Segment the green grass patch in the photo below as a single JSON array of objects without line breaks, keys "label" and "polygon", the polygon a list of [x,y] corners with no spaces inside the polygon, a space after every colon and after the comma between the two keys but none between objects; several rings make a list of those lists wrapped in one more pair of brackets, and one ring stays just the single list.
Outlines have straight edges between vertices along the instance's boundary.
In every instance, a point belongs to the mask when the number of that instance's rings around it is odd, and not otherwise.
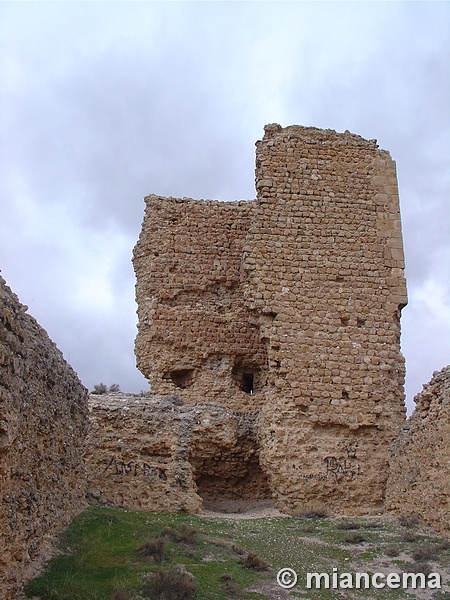
[{"label": "green grass patch", "polygon": [[[59,540],[60,554],[51,560],[43,574],[30,582],[26,589],[27,596],[48,600],[131,600],[147,598],[188,599],[202,600],[259,599],[270,598],[269,587],[276,588],[276,574],[280,568],[290,567],[298,573],[299,579],[291,597],[300,597],[306,593],[306,572],[331,572],[335,566],[339,572],[379,572],[408,571],[420,559],[427,559],[441,573],[443,584],[450,580],[450,545],[422,525],[408,523],[408,531],[414,531],[415,536],[405,536],[405,525],[392,518],[374,520],[362,517],[354,519],[312,517],[307,520],[283,517],[246,520],[218,518],[203,518],[191,515],[166,515],[96,507],[90,508],[74,520]],[[371,598],[410,598],[409,592],[402,590],[371,590]],[[307,590],[307,596],[310,600],[336,598],[336,590]],[[363,590],[346,590],[345,598],[362,598]],[[158,590],[165,585],[167,589],[164,593]]]}]

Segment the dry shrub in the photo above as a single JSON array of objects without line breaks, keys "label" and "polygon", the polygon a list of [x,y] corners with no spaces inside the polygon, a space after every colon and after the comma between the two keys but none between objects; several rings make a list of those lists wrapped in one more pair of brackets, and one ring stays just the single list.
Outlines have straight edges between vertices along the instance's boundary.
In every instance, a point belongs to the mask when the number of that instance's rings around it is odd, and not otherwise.
[{"label": "dry shrub", "polygon": [[191,576],[187,573],[180,573],[176,571],[170,571],[161,569],[157,572],[148,574],[143,589],[144,598],[148,598],[152,600],[189,600],[194,597],[195,591],[195,585]]},{"label": "dry shrub", "polygon": [[270,565],[265,561],[252,552],[248,552],[242,560],[241,558],[241,563],[245,568],[260,572],[270,570]]},{"label": "dry shrub", "polygon": [[408,542],[413,542],[417,540],[419,536],[416,534],[412,532],[406,531],[403,535],[402,537],[403,541]]},{"label": "dry shrub", "polygon": [[413,559],[417,562],[423,562],[436,560],[441,549],[440,545],[428,544],[416,549],[412,554]]},{"label": "dry shrub", "polygon": [[336,528],[340,530],[356,530],[361,529],[362,525],[360,523],[356,522],[342,522],[337,525]]},{"label": "dry shrub", "polygon": [[240,547],[233,543],[230,547],[231,551],[240,556],[242,556],[246,554],[246,551]]},{"label": "dry shrub", "polygon": [[418,515],[412,514],[410,515],[403,515],[399,516],[398,520],[401,526],[408,528],[417,527],[420,523],[420,519]]},{"label": "dry shrub", "polygon": [[411,571],[409,568],[407,572],[422,573],[427,577],[431,572],[432,574],[433,570],[430,564],[422,562],[417,562],[412,565]]},{"label": "dry shrub", "polygon": [[390,557],[395,557],[399,555],[400,553],[397,547],[388,547],[385,552],[386,555]]},{"label": "dry shrub", "polygon": [[345,542],[354,544],[361,543],[366,541],[364,536],[361,534],[357,533],[353,533],[346,536],[344,539]]},{"label": "dry shrub", "polygon": [[319,504],[313,504],[306,506],[301,510],[293,514],[293,517],[297,519],[309,519],[324,518],[328,516],[328,511],[323,505]]},{"label": "dry shrub", "polygon": [[143,558],[150,559],[159,564],[164,560],[165,554],[165,542],[161,539],[157,539],[148,541],[141,546],[138,551],[139,555]]},{"label": "dry shrub", "polygon": [[196,529],[189,527],[186,524],[182,524],[178,529],[174,530],[170,528],[166,527],[163,529],[159,535],[160,538],[170,541],[178,543],[182,543],[190,545],[194,545],[197,541],[197,535],[198,533]]}]

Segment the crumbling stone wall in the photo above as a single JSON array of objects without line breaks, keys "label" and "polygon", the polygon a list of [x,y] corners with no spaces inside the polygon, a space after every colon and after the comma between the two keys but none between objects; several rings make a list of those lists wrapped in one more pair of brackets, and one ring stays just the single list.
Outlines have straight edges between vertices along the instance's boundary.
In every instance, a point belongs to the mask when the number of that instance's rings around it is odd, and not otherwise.
[{"label": "crumbling stone wall", "polygon": [[450,434],[450,365],[433,374],[433,378],[415,398],[416,408],[393,445],[386,495],[386,508],[403,515],[416,514],[423,518],[427,523],[450,537],[450,450],[449,446]]},{"label": "crumbling stone wall", "polygon": [[226,408],[208,404],[186,405],[176,396],[160,397],[152,394],[143,397],[118,393],[98,396],[91,395],[89,403],[91,424],[85,454],[89,477],[89,497],[94,502],[157,512],[196,512],[213,505],[218,496],[223,500],[271,498],[271,493],[259,464],[254,421],[245,413],[238,413]]},{"label": "crumbling stone wall", "polygon": [[330,504],[335,512],[375,512],[382,509],[389,462],[389,446],[404,422],[404,362],[400,350],[400,310],[407,303],[396,171],[389,153],[357,135],[305,127],[269,125],[256,150],[256,202],[225,203],[148,196],[141,235],[134,254],[139,323],[136,351],[138,366],[158,393],[176,393],[188,403],[209,402],[252,413],[257,421],[258,459],[280,508],[296,510],[314,500]]},{"label": "crumbling stone wall", "polygon": [[249,312],[244,303],[242,261],[243,245],[254,213],[254,204],[245,202],[227,203],[148,196],[146,200],[146,212],[140,237],[134,251],[134,265],[137,275],[136,290],[139,320],[136,353],[138,367],[150,381],[153,392],[160,394],[177,394],[187,403],[211,402],[239,410],[254,410],[261,402],[266,370],[266,350],[259,338],[258,329],[250,323]]},{"label": "crumbling stone wall", "polygon": [[6,600],[14,599],[25,581],[43,558],[53,537],[67,525],[71,517],[84,506],[86,492],[86,476],[82,455],[82,451],[87,425],[87,391],[55,345],[6,284],[0,276],[0,597]]}]

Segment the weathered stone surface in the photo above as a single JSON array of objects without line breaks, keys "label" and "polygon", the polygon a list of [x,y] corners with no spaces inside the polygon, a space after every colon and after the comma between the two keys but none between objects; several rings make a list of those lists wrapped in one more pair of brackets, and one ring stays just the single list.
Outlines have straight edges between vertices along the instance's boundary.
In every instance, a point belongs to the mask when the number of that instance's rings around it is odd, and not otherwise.
[{"label": "weathered stone surface", "polygon": [[266,480],[259,466],[254,420],[244,413],[239,413],[223,407],[205,404],[195,406],[182,404],[177,396],[161,397],[150,395],[144,397],[120,394],[91,395],[89,400],[91,426],[85,454],[89,475],[89,495],[91,500],[98,503],[159,512],[198,512],[203,506],[202,497],[206,505],[217,498],[233,500],[237,498],[259,499],[271,497]]},{"label": "weathered stone surface", "polygon": [[416,514],[422,517],[427,523],[450,537],[450,365],[433,374],[433,378],[415,398],[416,406],[414,411],[393,446],[386,496],[386,508],[400,514]]},{"label": "weathered stone surface", "polygon": [[[244,303],[242,257],[244,241],[252,219],[254,204],[249,202],[231,203],[168,198],[149,196],[146,200],[146,213],[139,241],[134,251],[134,264],[137,274],[136,294],[138,298],[139,332],[136,341],[137,366],[151,382],[152,391],[159,394],[177,393],[187,403],[209,402],[235,409],[253,411],[261,404],[266,372],[266,350],[259,338],[258,328],[249,322],[249,312]],[[253,393],[250,397],[243,389],[245,373],[253,373]]]},{"label": "weathered stone surface", "polygon": [[0,597],[6,600],[15,599],[24,582],[34,571],[45,554],[52,539],[85,504],[86,474],[82,458],[84,438],[87,428],[87,392],[48,335],[31,316],[26,313],[27,307],[23,306],[0,276]]},{"label": "weathered stone surface", "polygon": [[134,253],[139,323],[136,350],[138,365],[157,393],[179,395],[188,405],[208,402],[250,414],[256,420],[260,465],[281,508],[294,510],[313,500],[329,504],[335,512],[377,512],[383,508],[390,444],[404,423],[404,362],[400,350],[400,310],[407,303],[395,163],[386,151],[356,135],[306,127],[269,125],[256,150],[256,201],[229,203],[149,196],[140,238]]}]

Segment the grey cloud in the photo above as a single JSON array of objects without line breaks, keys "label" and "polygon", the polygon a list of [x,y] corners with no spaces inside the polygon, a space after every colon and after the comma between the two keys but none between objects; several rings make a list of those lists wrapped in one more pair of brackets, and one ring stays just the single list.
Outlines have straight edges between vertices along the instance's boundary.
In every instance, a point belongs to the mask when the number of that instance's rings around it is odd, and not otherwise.
[{"label": "grey cloud", "polygon": [[[410,397],[429,377],[430,364],[439,370],[448,359],[444,346],[433,339],[442,331],[437,313],[432,315],[420,299],[426,285],[442,282],[448,250],[447,230],[449,105],[449,35],[445,25],[450,12],[448,3],[37,3],[0,3],[0,38],[4,80],[0,95],[2,146],[0,150],[0,201],[2,205],[0,266],[6,279],[63,350],[88,386],[104,379],[135,391],[143,388],[141,375],[134,369],[133,342],[135,331],[134,278],[130,260],[144,211],[143,196],[149,193],[200,198],[247,199],[254,198],[254,142],[262,136],[265,122],[295,123],[351,131],[377,140],[397,161],[411,304],[403,313],[403,347],[408,360],[408,393]],[[99,309],[103,296],[109,304],[105,310]]]}]

